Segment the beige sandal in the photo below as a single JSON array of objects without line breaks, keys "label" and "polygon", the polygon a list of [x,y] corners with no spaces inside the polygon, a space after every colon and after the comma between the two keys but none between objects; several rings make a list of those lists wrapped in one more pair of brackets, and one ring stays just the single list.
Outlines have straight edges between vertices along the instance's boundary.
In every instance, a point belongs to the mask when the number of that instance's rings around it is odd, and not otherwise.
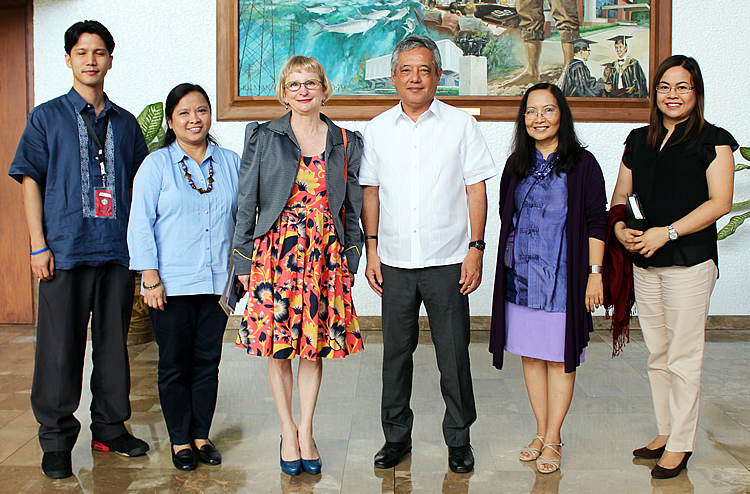
[{"label": "beige sandal", "polygon": [[[522,448],[521,453],[519,456],[520,460],[525,462],[534,461],[539,457],[541,453],[541,449],[537,448],[534,448],[529,445]],[[534,439],[539,439],[542,443],[542,450],[544,446],[544,437],[537,434]],[[522,456],[523,452],[524,453],[528,454],[528,458]]]},{"label": "beige sandal", "polygon": [[[561,443],[545,443],[542,448],[542,454],[545,448],[550,448],[558,454],[560,458],[556,459],[551,459],[546,457],[540,453],[540,455],[536,461],[537,470],[543,474],[549,474],[558,471],[560,467],[561,457],[561,449],[556,449],[555,446],[560,448],[565,444]],[[543,465],[548,465],[554,468],[550,470],[544,470],[540,468]]]}]

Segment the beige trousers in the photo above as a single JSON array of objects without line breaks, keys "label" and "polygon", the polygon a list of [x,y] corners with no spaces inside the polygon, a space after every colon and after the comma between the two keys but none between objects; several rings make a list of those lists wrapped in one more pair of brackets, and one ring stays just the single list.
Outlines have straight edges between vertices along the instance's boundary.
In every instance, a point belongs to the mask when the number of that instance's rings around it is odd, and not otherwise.
[{"label": "beige trousers", "polygon": [[710,297],[718,275],[716,264],[711,260],[689,267],[640,268],[634,266],[634,282],[638,315],[644,340],[649,350],[648,369],[659,435],[670,435],[665,449],[674,452],[693,451],[695,445],[701,394],[701,379],[705,337],[705,329]]}]

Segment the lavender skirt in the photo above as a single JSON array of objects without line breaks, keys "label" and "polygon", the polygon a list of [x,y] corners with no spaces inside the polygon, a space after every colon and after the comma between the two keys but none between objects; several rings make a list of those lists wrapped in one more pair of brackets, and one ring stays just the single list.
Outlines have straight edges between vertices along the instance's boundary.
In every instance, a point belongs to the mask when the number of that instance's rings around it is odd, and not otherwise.
[{"label": "lavender skirt", "polygon": [[[506,336],[505,350],[512,354],[555,362],[564,362],[566,312],[550,312],[518,305],[505,301]],[[584,363],[585,349],[581,353],[580,362]]]}]

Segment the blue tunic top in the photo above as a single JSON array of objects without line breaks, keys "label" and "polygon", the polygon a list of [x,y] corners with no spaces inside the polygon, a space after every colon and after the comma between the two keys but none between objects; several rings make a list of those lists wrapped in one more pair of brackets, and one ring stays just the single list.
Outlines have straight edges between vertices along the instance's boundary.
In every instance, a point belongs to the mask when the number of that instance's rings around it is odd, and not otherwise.
[{"label": "blue tunic top", "polygon": [[567,226],[568,204],[567,174],[559,175],[551,169],[557,154],[551,153],[546,161],[537,149],[535,164],[531,174],[518,184],[515,193],[513,220],[515,226],[514,267],[506,271],[506,300],[517,305],[553,312],[565,312],[567,291]]}]

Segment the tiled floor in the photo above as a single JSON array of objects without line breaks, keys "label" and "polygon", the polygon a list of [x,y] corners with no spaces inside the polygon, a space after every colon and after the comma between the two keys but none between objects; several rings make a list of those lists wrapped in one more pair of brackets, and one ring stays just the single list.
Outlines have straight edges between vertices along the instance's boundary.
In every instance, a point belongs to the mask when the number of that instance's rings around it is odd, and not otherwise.
[{"label": "tiled floor", "polygon": [[92,492],[114,494],[123,492],[372,493],[667,493],[750,493],[750,331],[717,331],[709,332],[703,383],[704,388],[698,445],[687,470],[674,480],[656,481],[648,473],[654,462],[634,460],[629,451],[647,443],[655,433],[650,394],[645,372],[646,352],[639,336],[614,360],[606,333],[596,333],[577,377],[575,398],[563,430],[564,446],[562,471],[551,475],[539,475],[533,466],[517,460],[520,448],[534,436],[534,424],[517,356],[508,356],[505,371],[496,371],[491,365],[486,332],[474,332],[472,348],[473,375],[479,418],[471,430],[477,465],[473,474],[461,475],[450,473],[440,427],[443,409],[433,349],[425,332],[415,357],[413,453],[394,470],[374,470],[371,459],[383,441],[379,420],[380,380],[382,340],[379,332],[365,333],[366,352],[335,362],[325,362],[323,382],[315,420],[316,438],[324,463],[322,475],[291,478],[280,473],[278,462],[278,423],[265,375],[265,359],[248,357],[232,345],[234,335],[228,330],[220,378],[220,396],[211,436],[225,458],[220,467],[199,466],[195,472],[180,473],[171,466],[168,441],[156,391],[156,347],[154,343],[131,347],[133,417],[129,423],[133,433],[152,444],[148,456],[130,459],[90,451],[87,412],[90,398],[86,389],[78,415],[84,426],[73,454],[74,477],[55,481],[45,478],[39,468],[41,453],[36,436],[37,426],[29,406],[35,332],[30,327],[2,326],[0,330],[0,493]]}]

